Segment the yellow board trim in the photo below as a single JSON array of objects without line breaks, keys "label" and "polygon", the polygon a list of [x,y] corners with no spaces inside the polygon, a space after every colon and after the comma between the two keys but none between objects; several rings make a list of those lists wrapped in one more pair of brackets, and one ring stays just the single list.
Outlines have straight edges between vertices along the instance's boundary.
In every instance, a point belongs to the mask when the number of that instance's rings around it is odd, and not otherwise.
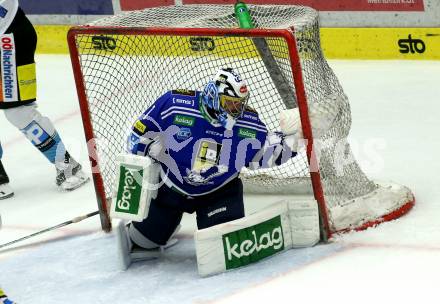
[{"label": "yellow board trim", "polygon": [[[322,47],[327,58],[332,59],[390,59],[425,60],[440,60],[440,28],[321,28],[321,39]],[[415,48],[415,43],[417,43],[417,48],[421,51],[424,45],[425,50],[419,54]],[[408,53],[403,53],[400,51],[408,51]],[[408,41],[410,36],[413,41]]]},{"label": "yellow board trim", "polygon": [[68,48],[67,41],[67,33],[71,26],[67,25],[34,25],[38,36],[37,53],[42,54],[69,54]]},{"label": "yellow board trim", "polygon": [[[321,28],[321,41],[325,56],[329,59],[393,59],[416,60],[440,60],[440,28]],[[60,54],[67,54],[68,50],[66,38],[68,30],[71,26],[47,25],[37,25],[36,28],[39,39],[37,50],[38,53]],[[422,54],[414,50],[414,53],[401,53],[401,46],[399,46],[399,39],[401,44],[409,43],[401,40],[407,40],[410,34],[412,39],[422,40],[426,49]],[[230,57],[233,54],[225,54]],[[166,53],[170,53],[169,49]]]}]

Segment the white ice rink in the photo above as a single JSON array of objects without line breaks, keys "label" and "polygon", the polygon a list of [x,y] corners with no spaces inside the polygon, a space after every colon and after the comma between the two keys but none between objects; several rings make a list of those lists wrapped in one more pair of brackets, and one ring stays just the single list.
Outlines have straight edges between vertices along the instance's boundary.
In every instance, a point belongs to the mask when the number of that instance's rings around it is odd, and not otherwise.
[{"label": "white ice rink", "polygon": [[[118,270],[114,235],[101,232],[98,216],[43,235],[0,251],[0,285],[13,300],[21,304],[120,303],[138,304],[209,303],[357,303],[438,303],[438,278],[440,274],[440,180],[437,175],[440,171],[440,62],[426,61],[330,61],[351,102],[353,123],[350,140],[357,159],[369,176],[377,179],[390,180],[406,185],[416,194],[416,204],[409,214],[397,220],[366,231],[337,236],[330,244],[299,250],[291,250],[245,268],[203,279],[197,275],[195,252],[192,236],[194,221],[192,216],[185,216],[183,229],[179,234],[180,243],[169,250],[161,260],[135,264],[126,272]],[[55,168],[0,114],[0,138],[4,151],[3,162],[9,174],[16,195],[11,199],[0,201],[0,213],[3,219],[3,227],[0,231],[0,244],[68,220],[97,209],[92,182],[74,192],[59,193],[55,186]],[[68,149],[90,172],[79,110],[70,63],[68,56],[42,55],[37,57],[38,87],[38,102],[40,111],[52,119]],[[260,197],[248,197],[246,209],[250,211],[267,199]]]}]

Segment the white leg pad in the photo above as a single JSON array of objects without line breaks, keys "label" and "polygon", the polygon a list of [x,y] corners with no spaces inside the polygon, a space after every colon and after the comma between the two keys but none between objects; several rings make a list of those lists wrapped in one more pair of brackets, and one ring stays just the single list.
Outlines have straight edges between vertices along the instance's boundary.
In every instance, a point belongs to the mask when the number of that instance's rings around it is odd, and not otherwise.
[{"label": "white leg pad", "polygon": [[218,225],[209,228],[195,231],[195,240],[198,269],[200,276],[208,276],[250,264],[280,252],[293,248],[312,246],[319,242],[319,220],[317,203],[313,200],[300,202],[295,202],[287,200],[283,200],[272,205],[263,210],[241,219]]},{"label": "white leg pad", "polygon": [[319,218],[319,213],[317,201],[313,199],[308,200],[298,201],[288,201],[290,226],[292,234],[292,248],[310,247],[318,243],[320,239]]}]

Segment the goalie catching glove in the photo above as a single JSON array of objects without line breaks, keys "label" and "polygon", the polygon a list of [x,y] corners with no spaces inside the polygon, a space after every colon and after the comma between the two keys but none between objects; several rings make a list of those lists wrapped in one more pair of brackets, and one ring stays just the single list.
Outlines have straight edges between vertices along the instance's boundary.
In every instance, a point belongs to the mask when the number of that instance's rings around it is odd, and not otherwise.
[{"label": "goalie catching glove", "polygon": [[[344,99],[340,96],[335,94],[330,95],[322,101],[316,102],[310,105],[308,111],[313,134],[314,138],[322,138],[325,134],[332,126]],[[281,131],[288,136],[294,136],[298,140],[303,139],[303,134],[300,115],[298,108],[295,108],[282,111],[279,118]]]}]

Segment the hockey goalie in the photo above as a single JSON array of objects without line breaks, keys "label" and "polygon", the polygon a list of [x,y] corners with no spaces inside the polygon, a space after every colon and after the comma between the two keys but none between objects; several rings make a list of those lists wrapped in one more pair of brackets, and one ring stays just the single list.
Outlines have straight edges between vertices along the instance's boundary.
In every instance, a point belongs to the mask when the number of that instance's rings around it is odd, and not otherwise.
[{"label": "hockey goalie", "polygon": [[[172,236],[177,232],[183,213],[195,213],[198,229],[195,234],[198,267],[200,275],[208,275],[243,266],[291,247],[311,246],[319,242],[318,214],[316,202],[297,203],[285,201],[279,202],[249,216],[245,216],[243,200],[243,184],[238,175],[243,167],[252,170],[278,166],[295,157],[301,135],[298,115],[293,111],[282,115],[281,124],[285,132],[269,132],[256,111],[246,105],[251,95],[245,81],[232,68],[221,68],[204,87],[202,92],[176,89],[167,92],[156,100],[134,123],[128,139],[128,154],[120,157],[118,166],[117,191],[112,208],[112,216],[133,220],[128,224],[120,224],[117,229],[118,242],[124,269],[133,262],[158,257],[164,249],[176,243]],[[125,211],[133,213],[127,217],[115,215]],[[144,206],[133,211],[133,205]]]}]

